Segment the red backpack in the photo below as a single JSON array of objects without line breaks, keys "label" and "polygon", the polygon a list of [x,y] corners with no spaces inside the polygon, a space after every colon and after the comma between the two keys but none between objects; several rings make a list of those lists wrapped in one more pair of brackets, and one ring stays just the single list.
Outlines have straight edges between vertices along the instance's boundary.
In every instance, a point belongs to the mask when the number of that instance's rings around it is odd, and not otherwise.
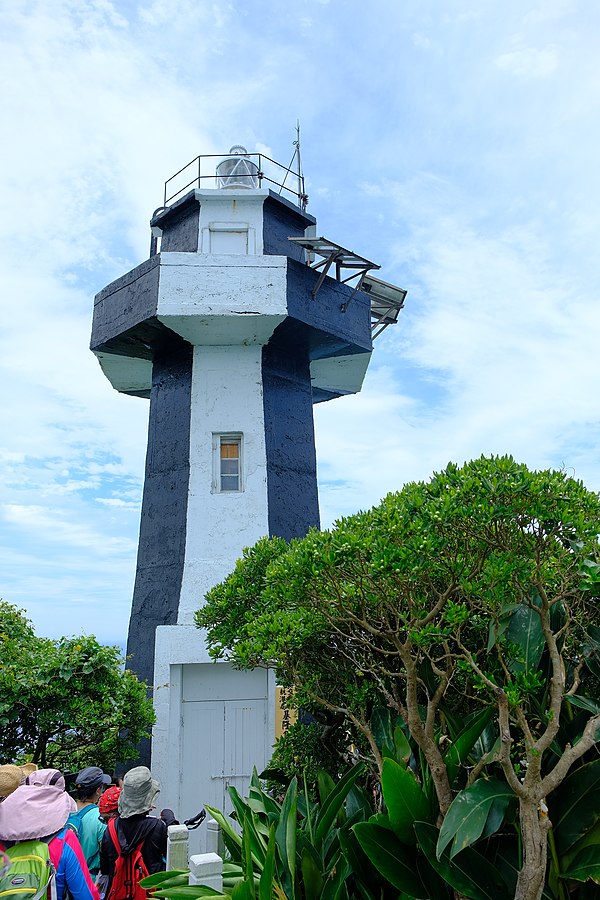
[{"label": "red backpack", "polygon": [[139,882],[149,874],[141,852],[143,841],[129,854],[123,856],[117,833],[115,818],[111,818],[108,823],[108,830],[117,853],[114,872],[109,892],[105,900],[148,900],[149,893],[141,887]]}]

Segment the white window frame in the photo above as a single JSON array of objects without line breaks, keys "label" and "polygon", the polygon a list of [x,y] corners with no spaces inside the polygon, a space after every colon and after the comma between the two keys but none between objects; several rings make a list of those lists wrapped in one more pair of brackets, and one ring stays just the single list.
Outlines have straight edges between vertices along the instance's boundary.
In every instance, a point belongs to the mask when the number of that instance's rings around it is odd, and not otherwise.
[{"label": "white window frame", "polygon": [[[244,447],[243,434],[240,432],[223,432],[212,434],[212,442],[213,471],[212,484],[212,492],[225,495],[234,495],[242,493],[245,489],[244,478]],[[230,490],[221,488],[222,465],[221,467],[221,447],[223,443],[234,443],[238,443],[239,451],[239,461],[238,488]]]}]

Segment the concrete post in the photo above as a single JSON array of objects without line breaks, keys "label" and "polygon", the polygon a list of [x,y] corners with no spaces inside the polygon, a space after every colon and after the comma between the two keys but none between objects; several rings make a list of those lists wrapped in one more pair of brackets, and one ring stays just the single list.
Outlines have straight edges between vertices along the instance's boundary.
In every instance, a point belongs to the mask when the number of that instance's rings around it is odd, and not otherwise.
[{"label": "concrete post", "polygon": [[177,870],[186,871],[189,867],[188,851],[189,845],[189,833],[186,825],[172,825],[168,827],[168,833],[166,863],[167,870]]},{"label": "concrete post", "polygon": [[219,824],[213,818],[208,818],[206,821],[206,851],[209,853],[215,853],[222,857],[224,856],[225,849]]},{"label": "concrete post", "polygon": [[204,854],[193,855],[190,859],[190,877],[189,881],[190,885],[202,885],[210,887],[222,893],[223,887],[223,860],[217,853],[206,853]]}]

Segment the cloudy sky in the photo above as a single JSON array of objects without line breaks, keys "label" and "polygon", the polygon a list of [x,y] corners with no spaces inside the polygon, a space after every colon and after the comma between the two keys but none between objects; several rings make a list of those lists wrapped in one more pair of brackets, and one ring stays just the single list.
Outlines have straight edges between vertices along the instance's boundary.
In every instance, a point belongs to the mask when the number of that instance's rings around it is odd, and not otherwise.
[{"label": "cloudy sky", "polygon": [[600,6],[588,0],[443,0],[190,0],[1,0],[0,68],[2,81],[0,411],[0,597],[27,610],[40,634],[94,633],[105,642],[124,640],[132,591],[146,440],[148,403],[114,393],[88,348],[93,295],[148,256],[150,214],[162,202],[163,181],[199,153],[221,153],[237,142],[288,164],[299,118],[309,203],[320,233],[381,264],[380,277],[409,289],[401,321],[379,338],[362,394],[316,407],[322,524],[372,504],[408,480],[425,478],[449,462],[505,451],[534,467],[561,466],[600,490],[599,235]]}]

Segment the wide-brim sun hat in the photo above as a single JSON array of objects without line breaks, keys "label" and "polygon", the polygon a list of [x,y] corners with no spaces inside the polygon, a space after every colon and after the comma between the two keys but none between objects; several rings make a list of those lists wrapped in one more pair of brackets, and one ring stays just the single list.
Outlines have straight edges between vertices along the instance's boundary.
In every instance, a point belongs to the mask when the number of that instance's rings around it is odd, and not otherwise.
[{"label": "wide-brim sun hat", "polygon": [[[43,778],[46,783],[30,784],[22,784],[0,803],[0,840],[10,841],[31,840],[49,836],[61,830],[65,825],[69,815],[77,810],[76,802],[58,785],[65,784],[61,774],[55,770],[43,770],[44,774]],[[55,775],[57,781],[53,784],[49,783]]]},{"label": "wide-brim sun hat", "polygon": [[24,773],[20,767],[10,764],[0,765],[0,798],[8,797],[11,794],[19,787],[24,777]]},{"label": "wide-brim sun hat", "polygon": [[118,812],[122,819],[149,812],[154,805],[156,797],[160,790],[160,783],[152,777],[150,770],[143,765],[130,770],[125,774],[121,791],[118,801]]},{"label": "wide-brim sun hat", "polygon": [[29,785],[44,786],[53,786],[64,792],[66,788],[64,775],[59,770],[53,769],[38,769],[37,768],[27,774],[25,783]]}]

